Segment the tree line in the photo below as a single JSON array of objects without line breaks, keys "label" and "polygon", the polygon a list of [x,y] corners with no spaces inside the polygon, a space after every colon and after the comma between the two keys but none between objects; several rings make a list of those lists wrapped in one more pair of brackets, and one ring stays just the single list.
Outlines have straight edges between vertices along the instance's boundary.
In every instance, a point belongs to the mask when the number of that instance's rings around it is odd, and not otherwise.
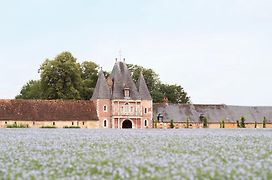
[{"label": "tree line", "polygon": [[[63,52],[52,59],[46,59],[39,68],[40,79],[28,81],[22,88],[19,95],[14,98],[19,99],[68,99],[89,100],[92,96],[98,77],[99,65],[92,61],[85,61],[81,63],[78,63],[76,58],[69,52]],[[152,97],[155,103],[162,102],[165,97],[167,97],[170,103],[189,103],[191,102],[190,98],[180,85],[176,85],[166,84],[161,82],[158,74],[151,69],[145,68],[141,66],[132,64],[126,64],[131,72],[133,80],[137,82],[141,71],[143,74]],[[104,71],[106,77],[111,73]]]}]

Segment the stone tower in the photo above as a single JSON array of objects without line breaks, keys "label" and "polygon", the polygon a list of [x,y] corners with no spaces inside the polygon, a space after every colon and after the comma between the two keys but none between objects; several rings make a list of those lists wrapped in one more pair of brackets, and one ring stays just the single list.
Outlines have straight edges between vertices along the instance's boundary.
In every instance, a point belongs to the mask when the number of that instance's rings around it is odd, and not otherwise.
[{"label": "stone tower", "polygon": [[99,128],[133,128],[137,129],[146,128],[152,128],[153,105],[152,98],[147,87],[143,74],[141,73],[136,87],[136,85],[133,80],[125,62],[118,61],[120,62],[116,62],[111,73],[107,79],[105,77],[102,70],[99,73],[98,79],[93,95],[91,99],[96,105],[97,112],[99,120]]}]

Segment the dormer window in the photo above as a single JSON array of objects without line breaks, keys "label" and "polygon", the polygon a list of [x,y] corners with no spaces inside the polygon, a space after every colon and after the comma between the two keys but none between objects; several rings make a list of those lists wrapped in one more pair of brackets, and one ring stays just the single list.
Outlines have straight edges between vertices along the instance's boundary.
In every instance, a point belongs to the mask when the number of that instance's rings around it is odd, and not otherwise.
[{"label": "dormer window", "polygon": [[127,87],[125,87],[124,90],[124,97],[126,98],[130,98],[130,89]]}]

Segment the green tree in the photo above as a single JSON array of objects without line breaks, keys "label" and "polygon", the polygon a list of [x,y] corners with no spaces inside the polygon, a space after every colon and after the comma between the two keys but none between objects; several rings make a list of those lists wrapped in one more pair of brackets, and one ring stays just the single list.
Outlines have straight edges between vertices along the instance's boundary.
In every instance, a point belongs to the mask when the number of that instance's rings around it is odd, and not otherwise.
[{"label": "green tree", "polygon": [[128,68],[132,74],[132,78],[136,84],[138,80],[141,72],[142,72],[146,82],[148,88],[152,97],[154,102],[156,103],[157,102],[162,101],[164,96],[162,92],[159,91],[159,86],[161,83],[159,77],[159,75],[155,73],[152,69],[148,69],[141,66],[131,64],[127,64]]},{"label": "green tree", "polygon": [[178,85],[174,85],[160,84],[159,89],[160,92],[162,93],[168,98],[169,102],[174,103],[190,103],[190,97],[187,96],[187,94],[182,87]]},{"label": "green tree", "polygon": [[89,100],[91,97],[93,93],[96,83],[96,82],[98,78],[98,72],[99,68],[97,64],[91,61],[85,61],[81,64],[80,69],[81,71],[82,87],[80,90],[80,95],[82,99]]},{"label": "green tree", "polygon": [[27,84],[23,86],[20,92],[21,93],[14,98],[18,99],[41,99],[42,97],[41,88],[41,84],[40,80],[30,80],[30,81],[26,83]]},{"label": "green tree", "polygon": [[175,85],[162,84],[159,78],[159,75],[155,73],[152,69],[147,69],[141,66],[130,64],[127,65],[132,74],[132,77],[135,82],[137,82],[140,74],[142,72],[151,95],[153,99],[153,102],[157,103],[159,102],[163,102],[163,98],[166,96],[168,99],[170,103],[190,103],[190,98],[181,86]]},{"label": "green tree", "polygon": [[[77,63],[77,59],[69,52],[62,52],[53,59],[46,59],[40,67],[39,71],[41,79],[36,81],[29,81],[22,89],[20,93],[16,98],[21,99],[83,99],[87,100],[91,98],[95,87],[98,76],[98,65],[95,63],[90,61],[86,61],[81,64]],[[163,102],[164,97],[167,97],[170,103],[191,103],[190,98],[181,86],[175,85],[162,84],[159,78],[159,75],[155,73],[152,69],[147,69],[137,65],[128,64],[128,67],[132,73],[132,77],[135,82],[137,82],[140,74],[142,72],[144,76],[151,95],[155,103],[159,102]],[[105,71],[105,75],[106,77],[110,74]]]},{"label": "green tree", "polygon": [[52,60],[47,59],[41,66],[39,70],[41,74],[41,85],[43,97],[45,99],[80,99],[80,93],[82,82],[80,68],[80,64],[76,62],[76,60],[70,52],[63,52]]}]

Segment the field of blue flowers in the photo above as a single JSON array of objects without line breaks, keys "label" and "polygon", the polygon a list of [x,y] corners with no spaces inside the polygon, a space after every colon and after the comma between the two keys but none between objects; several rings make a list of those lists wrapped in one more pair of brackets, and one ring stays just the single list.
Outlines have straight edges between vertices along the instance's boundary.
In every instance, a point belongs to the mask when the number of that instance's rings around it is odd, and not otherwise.
[{"label": "field of blue flowers", "polygon": [[97,130],[91,129],[0,129],[0,179],[119,179],[225,179],[272,179],[272,130],[266,129],[172,129],[165,130],[159,129],[140,130],[102,129]]}]

